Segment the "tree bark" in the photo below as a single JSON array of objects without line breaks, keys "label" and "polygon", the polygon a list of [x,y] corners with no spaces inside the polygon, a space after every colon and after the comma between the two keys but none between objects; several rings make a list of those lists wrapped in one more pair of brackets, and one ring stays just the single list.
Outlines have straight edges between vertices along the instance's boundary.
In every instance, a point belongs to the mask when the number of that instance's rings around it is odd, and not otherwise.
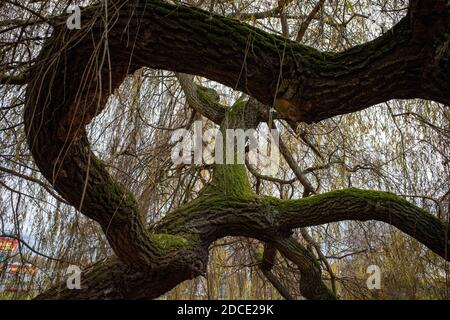
[{"label": "tree bark", "polygon": [[[244,164],[216,165],[213,180],[196,200],[170,213],[156,224],[146,227],[133,195],[110,176],[105,167],[91,152],[84,128],[104,107],[108,97],[127,75],[144,66],[200,75],[245,92],[262,103],[270,105],[278,101],[287,101],[288,108],[281,113],[289,120],[311,122],[363,109],[380,102],[395,98],[424,98],[450,104],[450,93],[448,33],[437,33],[448,29],[448,8],[445,1],[412,1],[409,13],[397,26],[376,40],[341,53],[325,53],[259,30],[240,22],[181,5],[177,6],[157,1],[108,1],[108,15],[103,7],[94,6],[83,10],[83,29],[70,31],[58,19],[52,37],[47,41],[30,73],[25,110],[25,126],[29,147],[39,169],[61,196],[85,215],[99,223],[116,255],[89,268],[83,275],[83,290],[69,291],[63,283],[37,297],[44,299],[124,298],[141,299],[155,298],[183,281],[205,273],[208,256],[208,245],[223,236],[240,236],[251,237],[273,245],[303,269],[302,293],[308,298],[330,298],[329,291],[321,281],[319,272],[289,239],[292,229],[349,219],[383,221],[391,224],[423,243],[448,261],[448,227],[429,214],[392,194],[354,189],[334,192],[294,201],[286,201],[255,195],[250,187]],[[221,129],[243,128],[247,104],[240,103],[225,112]],[[433,27],[424,28],[424,21],[433,17]]]}]

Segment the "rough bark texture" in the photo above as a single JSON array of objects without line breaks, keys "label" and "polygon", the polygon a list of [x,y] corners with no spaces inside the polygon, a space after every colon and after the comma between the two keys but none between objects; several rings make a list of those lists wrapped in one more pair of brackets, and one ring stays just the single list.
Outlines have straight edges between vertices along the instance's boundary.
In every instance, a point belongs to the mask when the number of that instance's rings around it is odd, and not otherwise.
[{"label": "rough bark texture", "polygon": [[[450,104],[450,85],[448,5],[446,1],[412,1],[408,15],[395,27],[374,41],[338,54],[321,52],[230,19],[218,16],[196,9],[149,0],[145,1],[109,1],[108,14],[100,7],[85,8],[83,12],[84,25],[82,30],[68,31],[63,23],[56,24],[53,36],[47,41],[30,75],[25,114],[25,124],[28,142],[33,156],[42,173],[62,196],[85,215],[100,224],[116,255],[89,268],[83,275],[83,289],[70,291],[62,283],[37,297],[42,299],[71,298],[147,299],[157,297],[181,282],[204,273],[208,257],[208,245],[223,236],[243,236],[258,239],[271,245],[298,265],[303,280],[300,285],[302,294],[311,299],[334,298],[320,278],[320,269],[299,245],[289,239],[292,229],[348,219],[384,221],[393,225],[423,243],[448,261],[448,227],[428,213],[389,193],[351,189],[332,192],[296,201],[285,201],[256,195],[252,192],[244,165],[216,165],[212,182],[195,201],[170,213],[155,225],[145,226],[134,196],[110,176],[102,163],[91,152],[84,128],[104,107],[108,97],[127,75],[144,66],[200,75],[245,92],[262,103],[270,105],[275,101],[288,101],[288,109],[282,112],[288,120],[311,122],[362,109],[393,98],[423,98]],[[214,121],[223,120],[222,129],[249,126],[245,121],[247,104],[238,103],[229,110],[214,113]],[[432,19],[433,25],[426,25],[427,19]]]}]

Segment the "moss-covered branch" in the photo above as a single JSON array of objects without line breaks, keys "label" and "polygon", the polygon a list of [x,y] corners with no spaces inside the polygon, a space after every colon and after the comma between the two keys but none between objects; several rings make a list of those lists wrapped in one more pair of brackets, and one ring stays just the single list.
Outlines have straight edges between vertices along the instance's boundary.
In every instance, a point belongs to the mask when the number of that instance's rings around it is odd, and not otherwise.
[{"label": "moss-covered branch", "polygon": [[202,115],[214,122],[220,124],[224,117],[227,110],[225,106],[219,103],[219,97],[216,91],[212,89],[206,88],[201,86],[194,83],[193,76],[181,73],[178,73],[177,76],[187,101],[191,107]]},{"label": "moss-covered branch", "polygon": [[298,227],[305,227],[347,220],[367,221],[372,220],[381,221],[392,225],[417,240],[448,261],[450,261],[449,251],[450,247],[450,227],[434,216],[393,193],[355,189],[343,189],[297,200],[281,200],[269,198],[265,200],[273,204],[275,210],[279,210],[278,222],[281,229],[290,229]]},{"label": "moss-covered branch", "polygon": [[[445,0],[415,1],[407,16],[393,28],[375,40],[341,53],[323,52],[276,35],[271,34],[238,21],[193,8],[172,5],[161,1],[122,1],[118,20],[111,29],[109,39],[111,49],[116,59],[131,61],[132,65],[138,67],[144,66],[200,75],[240,90],[268,105],[280,106],[280,114],[293,121],[312,122],[359,110],[396,98],[403,99],[422,98],[450,104],[450,84],[447,76],[449,56],[448,43],[448,13]],[[137,48],[127,44],[126,39],[119,36],[125,31],[131,36],[136,38]],[[88,17],[98,9],[86,8],[83,17]],[[130,19],[131,10],[135,15]]]}]

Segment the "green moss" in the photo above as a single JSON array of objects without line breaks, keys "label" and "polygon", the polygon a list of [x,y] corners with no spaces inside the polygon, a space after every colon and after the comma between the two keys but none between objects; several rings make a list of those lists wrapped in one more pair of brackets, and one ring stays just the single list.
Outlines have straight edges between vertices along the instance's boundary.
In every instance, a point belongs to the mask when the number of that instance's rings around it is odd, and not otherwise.
[{"label": "green moss", "polygon": [[97,196],[104,199],[108,199],[112,203],[120,203],[121,207],[128,207],[132,208],[137,211],[137,202],[133,194],[129,191],[119,182],[113,179],[107,171],[105,166],[103,162],[94,156],[91,156],[91,165],[89,173],[91,175],[93,182],[91,185],[91,187],[96,195]]},{"label": "green moss", "polygon": [[257,262],[260,263],[263,261],[264,255],[264,249],[262,247],[258,247],[254,252],[255,256]]},{"label": "green moss", "polygon": [[206,211],[210,214],[216,213],[224,212],[224,209],[232,208],[237,210],[241,208],[248,208],[250,202],[256,202],[258,198],[255,194],[251,193],[234,195],[236,194],[226,194],[220,189],[213,184],[211,184],[205,188],[197,198],[169,213],[164,218],[164,225],[160,225],[160,230],[165,230],[165,226],[182,225],[184,221],[192,221],[198,218],[201,220]]},{"label": "green moss", "polygon": [[253,194],[244,165],[236,164],[225,164],[221,165],[216,165],[214,171],[214,178],[212,184],[210,188],[215,193],[221,193],[227,196],[235,197],[240,198],[247,198],[253,196]]},{"label": "green moss", "polygon": [[[216,164],[214,168],[213,180],[208,192],[225,195],[226,197],[249,198],[254,196],[247,174],[245,164],[241,164],[237,163],[237,147],[235,143],[234,154],[234,163]],[[224,162],[226,162],[227,156],[226,151],[227,129],[231,129],[244,128],[244,113],[247,102],[242,99],[238,99],[234,105],[226,113],[220,129],[223,137],[223,152]]]},{"label": "green moss", "polygon": [[169,251],[173,249],[186,248],[193,248],[195,240],[192,236],[186,237],[178,235],[173,235],[165,233],[150,233],[149,236],[150,239],[155,246],[164,252]]},{"label": "green moss", "polygon": [[206,102],[206,104],[209,104],[211,102],[219,102],[220,98],[220,97],[216,90],[206,87],[198,85],[197,86],[197,93],[199,97],[200,100],[202,100],[202,102]]},{"label": "green moss", "polygon": [[321,194],[305,198],[294,200],[288,200],[286,201],[271,197],[264,197],[264,200],[268,205],[279,206],[284,209],[290,210],[288,209],[298,210],[302,207],[308,207],[317,205],[329,199],[339,199],[350,198],[363,200],[374,205],[382,204],[397,203],[404,205],[413,207],[416,209],[423,211],[423,213],[429,215],[426,211],[419,208],[410,203],[405,199],[390,192],[356,189],[358,188],[347,188],[349,189],[335,190]]}]

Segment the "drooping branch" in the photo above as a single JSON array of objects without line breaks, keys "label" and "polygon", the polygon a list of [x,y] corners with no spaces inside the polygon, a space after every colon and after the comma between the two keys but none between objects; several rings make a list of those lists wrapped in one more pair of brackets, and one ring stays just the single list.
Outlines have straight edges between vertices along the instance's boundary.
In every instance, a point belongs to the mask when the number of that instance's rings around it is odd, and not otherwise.
[{"label": "drooping branch", "polygon": [[283,11],[284,9],[293,0],[279,0],[277,6],[271,9],[264,11],[260,12],[246,13],[240,13],[234,14],[230,16],[241,20],[266,19],[264,18],[276,17],[280,15]]},{"label": "drooping branch", "polygon": [[51,195],[60,202],[68,204],[66,200],[63,199],[54,192],[48,184],[36,178],[20,173],[8,168],[1,166],[0,167],[0,171],[20,178],[37,184],[43,188]]}]

